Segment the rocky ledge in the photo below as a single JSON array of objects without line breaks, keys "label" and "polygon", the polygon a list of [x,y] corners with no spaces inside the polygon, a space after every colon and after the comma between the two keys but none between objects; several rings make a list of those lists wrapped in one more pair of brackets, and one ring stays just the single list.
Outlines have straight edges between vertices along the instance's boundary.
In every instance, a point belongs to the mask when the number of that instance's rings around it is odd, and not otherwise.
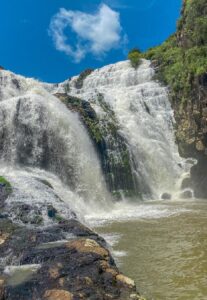
[{"label": "rocky ledge", "polygon": [[[45,227],[37,226],[26,226],[15,223],[5,214],[4,209],[6,199],[11,192],[11,188],[6,181],[0,184],[0,295],[0,300],[27,300],[31,299],[40,300],[70,300],[89,299],[94,300],[121,299],[125,300],[130,299],[141,299],[137,293],[134,281],[120,273],[107,247],[105,240],[75,219],[55,221],[53,225]],[[50,216],[52,217],[52,212],[50,209]]]}]

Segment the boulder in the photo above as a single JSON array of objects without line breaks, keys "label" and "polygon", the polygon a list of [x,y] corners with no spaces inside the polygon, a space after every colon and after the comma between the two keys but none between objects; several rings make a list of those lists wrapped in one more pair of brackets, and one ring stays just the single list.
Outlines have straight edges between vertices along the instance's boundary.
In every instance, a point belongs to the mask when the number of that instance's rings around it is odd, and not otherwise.
[{"label": "boulder", "polygon": [[193,197],[193,194],[191,190],[187,190],[183,191],[180,195],[180,198],[183,199],[188,199]]},{"label": "boulder", "polygon": [[[15,274],[7,272],[6,277],[2,282],[0,279],[0,295],[5,300],[14,300],[18,299],[25,300],[31,299],[54,300],[83,300],[92,299],[100,300],[111,299],[130,300],[132,294],[137,296],[135,299],[139,299],[136,293],[134,281],[120,273],[109,251],[106,247],[106,242],[94,232],[76,220],[66,220],[52,225],[41,230],[37,227],[14,225],[11,220],[4,219],[0,219],[1,237],[2,242],[1,246],[1,258],[7,268],[10,264],[18,266],[18,273],[25,268],[39,266],[28,276],[23,276],[23,274],[18,277],[18,284],[9,284],[16,281]],[[70,236],[66,242],[65,238],[66,236]]]},{"label": "boulder", "polygon": [[162,200],[171,200],[172,197],[171,194],[167,193],[163,193],[161,197]]}]

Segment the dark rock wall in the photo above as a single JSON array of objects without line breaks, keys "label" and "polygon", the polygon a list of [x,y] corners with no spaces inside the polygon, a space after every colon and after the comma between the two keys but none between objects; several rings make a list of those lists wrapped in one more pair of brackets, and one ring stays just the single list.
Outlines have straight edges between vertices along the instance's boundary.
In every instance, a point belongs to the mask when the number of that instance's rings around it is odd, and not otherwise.
[{"label": "dark rock wall", "polygon": [[93,142],[99,156],[102,168],[109,191],[114,195],[117,200],[123,195],[129,197],[140,195],[139,191],[139,187],[133,171],[134,166],[133,157],[129,147],[125,139],[119,132],[119,125],[113,112],[103,99],[102,95],[97,96],[100,105],[106,113],[106,117],[104,119],[100,119],[88,101],[83,100],[79,98],[64,94],[59,93],[54,95],[65,103],[68,108],[72,111],[77,111]]},{"label": "dark rock wall", "polygon": [[[198,160],[198,164],[191,169],[191,183],[190,183],[195,191],[195,196],[207,198],[207,68],[200,74],[193,73],[189,74],[190,80],[190,89],[187,103],[181,110],[179,104],[181,95],[178,95],[178,99],[174,99],[173,103],[177,125],[177,138],[179,145],[181,154],[185,156],[190,156],[194,157]],[[178,24],[177,39],[177,43],[185,52],[193,49],[203,49],[207,52],[207,0],[184,0],[181,18]]]},{"label": "dark rock wall", "polygon": [[207,197],[207,190],[206,186],[207,170],[206,166],[207,156],[207,0],[184,0],[183,3],[181,15],[177,25],[177,32],[167,39],[162,45],[148,50],[143,56],[148,59],[151,59],[156,69],[156,75],[158,80],[169,86],[171,101],[175,113],[176,125],[176,136],[181,156],[188,157],[192,157],[198,159],[198,164],[191,169],[191,182],[189,181],[190,186],[193,188],[197,197]]}]

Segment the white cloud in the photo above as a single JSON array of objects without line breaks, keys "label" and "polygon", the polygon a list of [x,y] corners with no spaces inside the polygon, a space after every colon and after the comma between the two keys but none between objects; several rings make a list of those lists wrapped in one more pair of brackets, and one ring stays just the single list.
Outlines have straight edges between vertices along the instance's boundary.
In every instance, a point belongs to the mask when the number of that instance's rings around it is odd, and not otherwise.
[{"label": "white cloud", "polygon": [[[52,20],[51,20],[49,32],[53,39],[56,49],[63,52],[74,59],[76,62],[80,62],[88,53],[93,53],[97,58],[102,56],[112,49],[117,48],[121,45],[124,40],[122,33],[122,28],[120,22],[120,17],[119,13],[111,9],[108,5],[102,4],[96,13],[92,14],[76,11],[68,10],[61,8],[57,14],[53,16]],[[69,43],[70,36],[67,36],[65,30],[69,27],[77,36],[77,40],[76,44]]]}]

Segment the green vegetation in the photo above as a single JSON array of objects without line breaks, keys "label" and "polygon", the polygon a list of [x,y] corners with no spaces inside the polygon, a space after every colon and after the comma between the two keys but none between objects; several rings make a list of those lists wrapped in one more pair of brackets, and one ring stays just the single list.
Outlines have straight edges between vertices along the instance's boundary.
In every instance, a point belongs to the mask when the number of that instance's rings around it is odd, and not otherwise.
[{"label": "green vegetation", "polygon": [[141,57],[142,55],[141,56],[141,51],[139,49],[135,48],[131,50],[128,54],[128,59],[130,60],[132,67],[137,68],[139,66]]},{"label": "green vegetation", "polygon": [[7,192],[11,193],[12,191],[12,187],[10,183],[11,182],[9,182],[2,176],[0,176],[0,185],[2,185],[6,187]]},{"label": "green vegetation", "polygon": [[170,86],[172,94],[172,96],[179,98],[182,105],[186,104],[191,95],[193,83],[197,81],[198,78],[207,72],[207,16],[206,18],[207,10],[207,4],[206,0],[189,0],[185,2],[182,16],[178,23],[178,32],[160,46],[150,49],[146,53],[142,54],[144,58],[152,60],[158,67],[157,78],[165,84]]},{"label": "green vegetation", "polygon": [[176,41],[175,36],[172,36],[164,43],[160,46],[149,50],[145,53],[144,57],[147,59],[154,60],[159,67],[158,73],[157,74],[157,78],[165,84],[170,86],[173,94],[182,93],[183,97],[186,98],[188,94],[189,88],[190,90],[189,77],[190,73],[188,71],[188,66],[186,69],[185,62],[185,57],[184,59],[185,54],[181,47],[176,46]]},{"label": "green vegetation", "polygon": [[104,99],[103,94],[97,94],[97,98],[93,100],[96,103],[101,107],[103,114],[97,115],[89,102],[76,97],[64,94],[55,94],[62,101],[63,101],[70,110],[78,112],[81,119],[93,141],[101,160],[102,168],[106,178],[107,185],[111,191],[118,191],[116,194],[116,198],[122,197],[118,190],[122,189],[122,194],[128,197],[137,195],[137,188],[134,183],[131,163],[131,157],[126,142],[119,132],[119,123],[113,111],[108,103]]},{"label": "green vegetation", "polygon": [[97,143],[101,142],[103,138],[100,128],[98,119],[95,112],[87,101],[85,101],[79,98],[67,95],[68,96],[62,95],[57,95],[67,106],[70,110],[79,112],[80,115],[82,120],[86,126],[93,140]]},{"label": "green vegetation", "polygon": [[55,216],[55,220],[59,223],[60,222],[62,222],[66,220],[60,215],[56,214]]},{"label": "green vegetation", "polygon": [[180,21],[181,25],[180,29],[183,30],[183,33],[187,41],[187,45],[188,47],[205,45],[207,41],[207,4],[206,0],[186,0],[184,6],[183,15]]}]

